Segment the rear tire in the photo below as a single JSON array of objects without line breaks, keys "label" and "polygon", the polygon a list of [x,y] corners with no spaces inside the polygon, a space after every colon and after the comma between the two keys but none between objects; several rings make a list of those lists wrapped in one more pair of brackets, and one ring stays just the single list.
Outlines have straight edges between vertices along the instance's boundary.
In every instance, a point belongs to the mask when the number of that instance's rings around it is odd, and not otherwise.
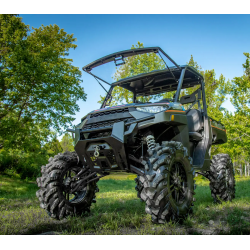
[{"label": "rear tire", "polygon": [[195,172],[192,166],[192,158],[188,157],[188,153],[186,148],[179,142],[171,141],[169,142],[162,142],[162,146],[158,145],[154,150],[148,150],[150,156],[147,164],[145,167],[145,176],[140,176],[139,181],[143,184],[143,188],[140,194],[141,199],[146,202],[146,207],[145,209],[146,213],[150,214],[153,222],[156,223],[164,223],[167,221],[174,220],[185,219],[190,212],[191,214],[194,199],[193,196],[195,187],[193,177],[194,179]]},{"label": "rear tire", "polygon": [[233,198],[235,198],[235,179],[233,165],[230,156],[227,154],[216,154],[218,155],[214,155],[211,161],[210,169],[208,179],[210,180],[210,184],[211,194],[214,200],[214,201],[219,203],[222,201],[232,201]]},{"label": "rear tire", "polygon": [[[82,165],[78,161],[77,154],[74,152],[64,152],[66,153],[56,155],[55,157],[49,159],[49,163],[45,166],[41,166],[42,177],[37,178],[37,183],[40,188],[36,193],[36,195],[40,202],[40,207],[44,209],[48,214],[51,217],[59,220],[64,218],[69,215],[79,215],[85,212],[90,212],[90,207],[93,202],[95,203],[95,193],[99,191],[95,181],[88,184],[82,189],[72,194],[68,193],[66,187],[66,183],[68,180],[70,184],[71,175],[75,175],[83,169]],[[86,174],[90,173],[89,169]]]}]

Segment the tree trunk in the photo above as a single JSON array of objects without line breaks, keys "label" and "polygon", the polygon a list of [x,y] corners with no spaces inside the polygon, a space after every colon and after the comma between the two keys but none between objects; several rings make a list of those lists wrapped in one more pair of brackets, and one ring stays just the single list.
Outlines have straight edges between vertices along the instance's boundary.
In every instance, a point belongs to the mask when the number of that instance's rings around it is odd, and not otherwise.
[{"label": "tree trunk", "polygon": [[245,178],[247,175],[247,163],[245,161]]}]

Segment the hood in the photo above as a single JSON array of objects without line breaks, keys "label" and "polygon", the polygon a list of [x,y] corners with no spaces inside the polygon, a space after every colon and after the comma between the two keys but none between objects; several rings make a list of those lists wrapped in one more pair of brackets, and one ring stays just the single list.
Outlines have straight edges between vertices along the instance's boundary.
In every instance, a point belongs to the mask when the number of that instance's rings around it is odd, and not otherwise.
[{"label": "hood", "polygon": [[153,103],[136,103],[124,104],[115,106],[107,107],[100,109],[94,110],[90,112],[81,119],[81,123],[88,115],[97,113],[112,110],[125,108],[134,107],[139,107],[143,106],[147,107],[154,106],[168,106],[168,109],[180,110],[184,110],[183,106],[178,102],[157,102]]}]

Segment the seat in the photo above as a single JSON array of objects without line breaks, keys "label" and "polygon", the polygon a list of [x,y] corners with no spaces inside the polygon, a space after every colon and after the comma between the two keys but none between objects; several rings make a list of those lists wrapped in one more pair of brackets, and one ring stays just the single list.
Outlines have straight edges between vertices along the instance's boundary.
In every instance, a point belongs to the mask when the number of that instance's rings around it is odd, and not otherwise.
[{"label": "seat", "polygon": [[[182,96],[180,99],[180,103],[182,104],[186,104],[193,103],[187,112],[187,119],[188,123],[189,135],[190,141],[201,141],[202,139],[203,138],[201,133],[199,132],[202,130],[203,126],[202,117],[200,109],[200,105],[201,93],[200,88],[190,95]],[[191,109],[197,102],[198,101],[198,105],[199,109]],[[198,100],[196,98],[195,94],[198,94]]]},{"label": "seat", "polygon": [[188,124],[189,134],[190,140],[194,141],[198,141],[202,140],[202,136],[199,132],[203,127],[202,116],[200,111],[195,109],[191,109],[187,114],[187,118]]}]

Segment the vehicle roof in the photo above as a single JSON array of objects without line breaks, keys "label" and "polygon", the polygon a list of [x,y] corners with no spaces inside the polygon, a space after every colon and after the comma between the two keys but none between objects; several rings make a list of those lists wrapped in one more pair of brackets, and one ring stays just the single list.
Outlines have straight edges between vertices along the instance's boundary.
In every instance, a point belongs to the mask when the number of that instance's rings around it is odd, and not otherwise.
[{"label": "vehicle roof", "polygon": [[[148,73],[143,73],[132,77],[128,77],[120,80],[116,82],[112,83],[112,86],[119,86],[129,90],[133,92],[138,96],[144,96],[156,94],[173,91],[177,89],[178,83],[176,80],[179,80],[182,69],[186,68],[186,69],[183,81],[182,88],[183,89],[189,88],[194,86],[200,84],[200,80],[204,78],[193,66],[183,65],[178,68],[174,66],[167,69],[159,70],[155,70]],[[173,74],[175,77],[174,79]]]}]

